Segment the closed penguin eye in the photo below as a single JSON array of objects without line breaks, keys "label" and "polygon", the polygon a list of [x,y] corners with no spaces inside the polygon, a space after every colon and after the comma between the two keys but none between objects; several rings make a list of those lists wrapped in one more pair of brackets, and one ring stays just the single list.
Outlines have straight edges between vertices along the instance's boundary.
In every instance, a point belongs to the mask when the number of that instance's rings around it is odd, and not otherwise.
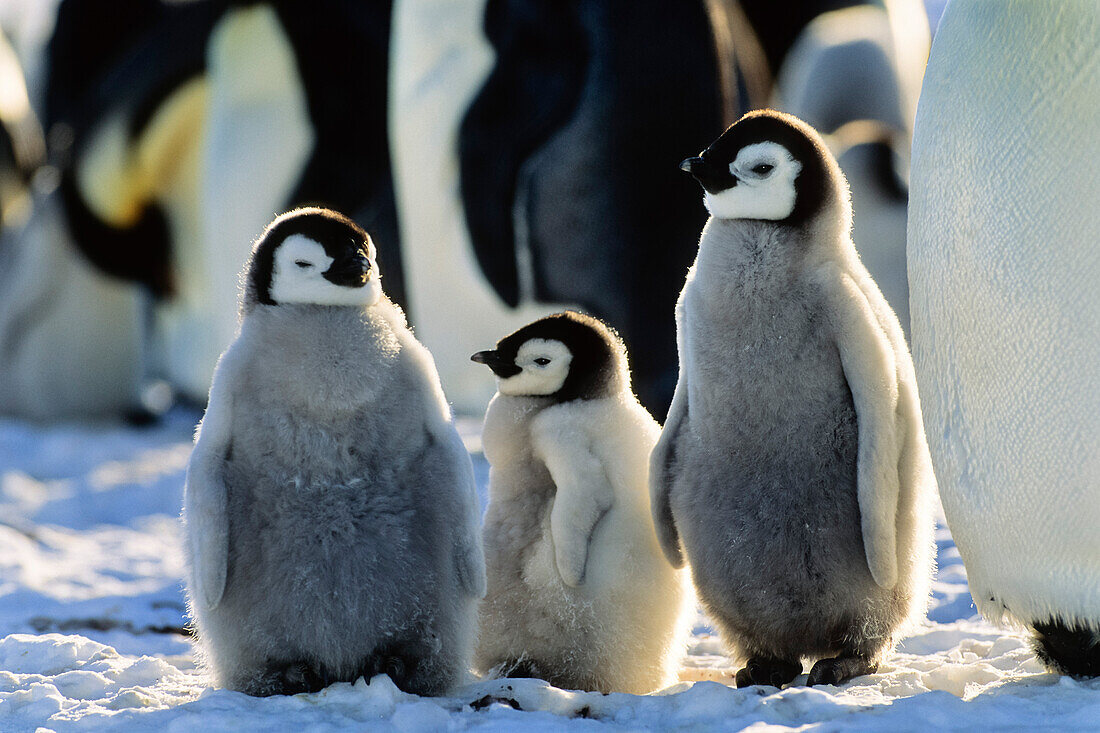
[{"label": "closed penguin eye", "polygon": [[307,261],[303,260],[296,260],[295,263],[299,268],[305,269],[312,268],[313,264]]},{"label": "closed penguin eye", "polygon": [[548,365],[551,361],[551,359],[544,357],[538,357],[533,360],[535,364],[540,366],[544,366]]},{"label": "closed penguin eye", "polygon": [[751,170],[755,173],[762,176],[767,174],[773,170],[774,166],[767,164],[761,164],[754,166]]}]

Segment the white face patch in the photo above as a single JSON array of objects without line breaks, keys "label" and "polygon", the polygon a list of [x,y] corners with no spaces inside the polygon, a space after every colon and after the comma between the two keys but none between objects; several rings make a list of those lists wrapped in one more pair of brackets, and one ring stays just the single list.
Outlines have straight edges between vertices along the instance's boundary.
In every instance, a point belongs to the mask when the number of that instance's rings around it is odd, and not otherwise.
[{"label": "white face patch", "polygon": [[741,149],[730,167],[731,173],[739,179],[736,186],[717,193],[705,192],[704,205],[713,216],[724,219],[747,219],[780,220],[790,216],[794,208],[796,197],[795,180],[802,167],[784,146],[774,142],[763,142],[749,145]]},{"label": "white face patch", "polygon": [[498,389],[502,394],[515,396],[524,395],[550,395],[561,389],[568,375],[572,354],[565,344],[557,340],[543,339],[531,339],[523,344],[518,351],[515,364],[523,370],[517,375],[504,379],[498,379]]},{"label": "white face patch", "polygon": [[[361,287],[340,286],[324,278],[323,273],[334,263],[321,244],[301,234],[295,234],[287,237],[275,251],[269,295],[277,303],[292,303],[337,306],[369,306],[379,302],[382,292],[376,267],[366,284]],[[372,244],[369,248],[370,257],[374,259],[374,249]]]}]

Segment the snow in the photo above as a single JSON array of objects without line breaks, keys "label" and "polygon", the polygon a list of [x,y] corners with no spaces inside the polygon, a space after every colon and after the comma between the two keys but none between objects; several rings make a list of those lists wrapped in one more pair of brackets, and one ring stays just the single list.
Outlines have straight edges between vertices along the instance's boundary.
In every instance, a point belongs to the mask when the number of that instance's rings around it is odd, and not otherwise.
[{"label": "snow", "polygon": [[[702,612],[697,618],[679,684],[650,696],[562,691],[537,680],[475,680],[444,698],[427,699],[401,693],[386,677],[335,685],[317,694],[259,699],[210,687],[186,637],[178,517],[184,472],[197,412],[177,408],[157,427],[139,428],[111,424],[42,426],[0,419],[0,721],[1,731],[278,731],[383,730],[406,731],[527,729],[531,731],[680,729],[701,730],[911,730],[1009,727],[1076,730],[1100,727],[1100,680],[1079,681],[1045,672],[1032,653],[1024,633],[992,627],[975,616],[961,560],[947,529],[936,532],[940,566],[928,619],[899,644],[898,651],[877,673],[838,687],[795,687],[737,690],[731,686],[734,665]],[[488,469],[480,452],[479,420],[459,421],[483,491]]]}]

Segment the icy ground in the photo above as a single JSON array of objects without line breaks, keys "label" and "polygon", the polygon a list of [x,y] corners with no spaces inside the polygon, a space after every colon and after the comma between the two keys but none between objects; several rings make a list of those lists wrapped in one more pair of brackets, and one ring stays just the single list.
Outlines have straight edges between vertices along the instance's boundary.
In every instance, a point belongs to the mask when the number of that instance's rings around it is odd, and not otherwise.
[{"label": "icy ground", "polygon": [[[1080,682],[1043,672],[1021,634],[994,628],[974,616],[961,561],[946,529],[939,529],[939,573],[928,621],[900,644],[898,652],[878,673],[839,687],[737,690],[729,686],[733,664],[702,614],[697,622],[680,684],[650,696],[568,692],[534,680],[476,681],[447,698],[425,699],[400,693],[386,677],[335,686],[313,695],[260,699],[212,688],[194,662],[186,636],[177,517],[192,428],[199,414],[178,409],[162,425],[147,430],[117,426],[36,426],[0,419],[0,716],[0,732],[51,730],[197,731],[462,730],[468,729],[701,730],[822,730],[1035,729],[1100,730],[1100,681]],[[487,469],[478,447],[478,421],[466,420],[461,425],[484,487]]]}]

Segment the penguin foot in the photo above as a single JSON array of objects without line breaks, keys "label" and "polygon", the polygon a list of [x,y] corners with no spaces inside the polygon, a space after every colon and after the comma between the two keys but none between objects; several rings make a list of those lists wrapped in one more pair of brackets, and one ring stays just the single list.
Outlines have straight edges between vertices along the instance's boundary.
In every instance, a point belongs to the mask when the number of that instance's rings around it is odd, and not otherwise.
[{"label": "penguin foot", "polygon": [[839,656],[834,658],[822,659],[813,665],[807,679],[807,687],[822,684],[838,685],[854,677],[874,673],[877,669],[877,664],[864,657],[858,656]]},{"label": "penguin foot", "polygon": [[542,673],[538,665],[529,659],[525,658],[518,659],[506,662],[500,666],[501,676],[511,678],[523,678],[542,679]]},{"label": "penguin foot", "polygon": [[403,658],[396,656],[390,656],[383,659],[381,665],[381,671],[388,675],[398,687],[407,684],[408,670],[408,666]]},{"label": "penguin foot", "polygon": [[1045,623],[1036,623],[1033,627],[1035,653],[1047,668],[1054,672],[1079,677],[1100,677],[1100,632],[1078,625],[1068,625],[1058,619]]},{"label": "penguin foot", "polygon": [[288,663],[276,663],[269,666],[251,694],[262,696],[277,695],[290,695],[302,693],[310,693],[319,691],[327,686],[327,682],[312,666],[305,662],[292,662]]},{"label": "penguin foot", "polygon": [[735,677],[736,687],[741,688],[756,685],[770,685],[778,688],[793,681],[802,671],[802,666],[800,662],[766,657],[751,657],[743,668],[737,672]]}]

